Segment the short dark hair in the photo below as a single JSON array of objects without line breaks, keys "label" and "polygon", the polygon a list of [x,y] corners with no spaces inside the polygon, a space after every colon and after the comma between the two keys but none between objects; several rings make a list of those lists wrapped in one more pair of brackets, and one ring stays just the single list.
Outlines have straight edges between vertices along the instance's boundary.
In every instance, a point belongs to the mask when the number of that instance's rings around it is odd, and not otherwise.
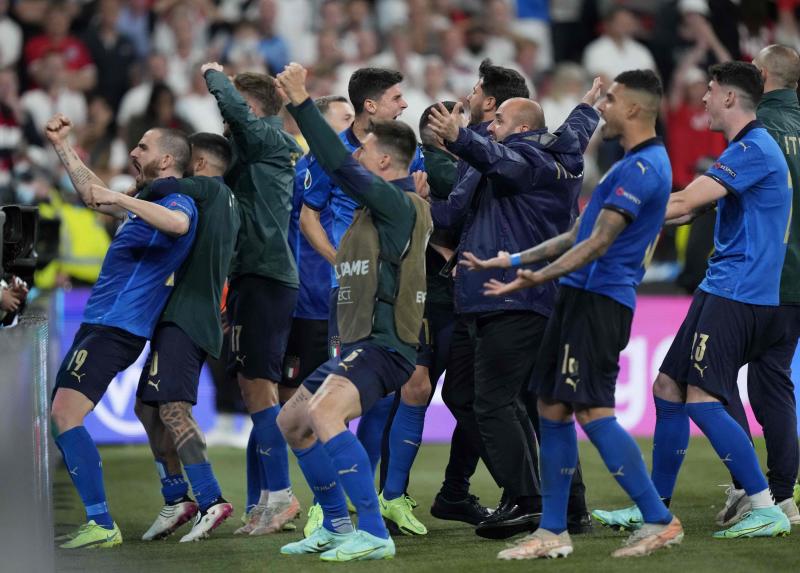
[{"label": "short dark hair", "polygon": [[416,152],[417,146],[416,136],[410,126],[403,122],[398,120],[386,120],[372,119],[367,128],[367,133],[372,133],[376,137],[378,145],[391,154],[401,166],[407,169],[410,165]]},{"label": "short dark hair", "polygon": [[175,163],[176,170],[182,173],[186,173],[190,163],[191,157],[191,149],[188,137],[183,131],[176,129],[157,127],[153,129],[159,133],[158,145],[161,152],[172,156]]},{"label": "short dark hair", "polygon": [[479,68],[479,76],[482,80],[482,89],[484,94],[490,97],[494,97],[497,109],[507,100],[516,97],[529,98],[530,94],[524,77],[518,72],[512,69],[492,64],[491,60],[487,58],[482,61]]},{"label": "short dark hair", "polygon": [[226,138],[218,134],[205,132],[199,132],[189,136],[189,143],[193,149],[198,149],[210,154],[219,160],[221,169],[226,172],[232,160],[232,152],[230,143]]},{"label": "short dark hair", "polygon": [[420,118],[419,125],[419,129],[420,133],[427,127],[432,110],[437,107],[441,103],[445,107],[448,112],[452,112],[455,107],[456,102],[452,101],[444,101],[435,103],[427,107],[423,112]]},{"label": "short dark hair", "polygon": [[763,93],[763,79],[758,69],[753,64],[737,61],[731,61],[729,62],[715,64],[709,67],[709,77],[714,81],[721,85],[735,88],[741,92],[744,96],[746,110],[754,110],[758,104]]},{"label": "short dark hair", "polygon": [[277,88],[276,80],[272,77],[266,74],[250,72],[244,72],[236,75],[233,81],[234,85],[239,92],[247,94],[256,99],[263,113],[268,116],[277,115],[280,111],[283,105],[283,100]]},{"label": "short dark hair", "polygon": [[364,105],[367,99],[377,100],[391,87],[403,81],[403,74],[397,71],[381,68],[366,67],[356,70],[352,75],[349,81],[348,88],[349,97],[356,114],[361,114],[364,109]]},{"label": "short dark hair", "polygon": [[653,70],[639,69],[636,70],[630,70],[620,73],[614,78],[614,82],[621,84],[630,89],[646,92],[660,99],[663,95],[663,89],[661,81]]},{"label": "short dark hair", "polygon": [[314,103],[317,108],[322,115],[325,115],[328,111],[331,105],[331,104],[339,102],[342,103],[350,103],[346,97],[339,95],[327,95],[315,99]]}]

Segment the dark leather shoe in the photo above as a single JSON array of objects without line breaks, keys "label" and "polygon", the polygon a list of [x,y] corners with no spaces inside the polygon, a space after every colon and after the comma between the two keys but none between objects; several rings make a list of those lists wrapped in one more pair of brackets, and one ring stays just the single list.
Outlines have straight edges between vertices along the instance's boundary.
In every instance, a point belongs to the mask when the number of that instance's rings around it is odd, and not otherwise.
[{"label": "dark leather shoe", "polygon": [[537,528],[541,519],[541,513],[536,513],[515,503],[511,503],[500,508],[476,527],[476,534],[481,537],[492,539],[506,539],[520,533],[532,532]]},{"label": "dark leather shoe", "polygon": [[430,512],[433,517],[444,520],[458,521],[476,525],[485,520],[492,515],[492,510],[485,507],[480,504],[477,497],[473,495],[469,495],[464,499],[456,501],[446,500],[440,492],[436,496]]},{"label": "dark leather shoe", "polygon": [[568,514],[567,519],[567,524],[568,532],[573,535],[580,534],[586,534],[592,532],[593,525],[591,517],[589,513],[584,511],[580,513]]}]

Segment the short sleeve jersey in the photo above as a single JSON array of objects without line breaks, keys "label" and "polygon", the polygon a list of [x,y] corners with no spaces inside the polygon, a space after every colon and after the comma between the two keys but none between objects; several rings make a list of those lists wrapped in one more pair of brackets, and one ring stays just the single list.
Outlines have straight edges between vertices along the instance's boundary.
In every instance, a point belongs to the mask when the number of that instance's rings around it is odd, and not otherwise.
[{"label": "short sleeve jersey", "polygon": [[589,237],[602,210],[611,209],[624,215],[630,221],[603,256],[562,278],[560,283],[609,297],[630,308],[635,309],[635,290],[641,281],[650,258],[654,250],[662,226],[671,189],[671,166],[663,144],[659,138],[653,138],[642,143],[628,151],[623,158],[616,162],[596,187],[589,203],[581,215],[576,243],[580,243]]},{"label": "short sleeve jersey", "polygon": [[[355,209],[360,206],[340,188],[333,183],[313,155],[308,154],[308,185],[304,190],[303,202],[314,210],[321,211],[326,207],[330,207],[333,218],[332,230],[333,246],[337,249],[343,236],[352,222]],[[339,134],[340,139],[351,153],[360,147],[361,143],[356,136],[351,126]],[[418,145],[408,172],[424,171],[424,157],[421,149]],[[332,289],[338,286],[335,274],[331,269],[330,276]]]},{"label": "short sleeve jersey", "polygon": [[714,236],[715,250],[710,260],[706,276],[699,288],[711,294],[745,303],[759,305],[778,305],[781,273],[787,246],[792,197],[787,164],[776,142],[758,121],[753,121],[739,133],[705,175],[727,188],[728,194],[718,201],[716,225]]},{"label": "short sleeve jersey", "polygon": [[[194,201],[181,193],[171,193],[154,203],[186,214],[190,221],[189,232],[179,237],[171,237],[158,231],[130,212],[112,241],[103,263],[98,280],[92,289],[84,314],[84,323],[112,326],[149,339],[175,283],[175,274],[191,250],[195,237],[198,215]],[[171,178],[154,181],[153,186],[170,185]]]}]

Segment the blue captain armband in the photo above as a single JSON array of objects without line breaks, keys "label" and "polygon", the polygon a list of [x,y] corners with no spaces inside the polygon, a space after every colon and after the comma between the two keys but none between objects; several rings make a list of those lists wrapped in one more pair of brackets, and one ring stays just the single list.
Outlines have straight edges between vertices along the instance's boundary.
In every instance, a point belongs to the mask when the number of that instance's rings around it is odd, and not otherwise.
[{"label": "blue captain armband", "polygon": [[521,257],[521,253],[516,253],[509,256],[510,260],[511,267],[517,267],[522,265]]}]

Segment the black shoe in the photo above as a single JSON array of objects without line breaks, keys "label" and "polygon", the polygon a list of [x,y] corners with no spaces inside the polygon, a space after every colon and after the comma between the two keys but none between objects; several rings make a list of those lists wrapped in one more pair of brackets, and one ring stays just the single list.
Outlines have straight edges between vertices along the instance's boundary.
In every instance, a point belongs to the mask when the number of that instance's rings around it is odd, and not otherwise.
[{"label": "black shoe", "polygon": [[532,532],[536,530],[541,519],[541,513],[536,513],[515,503],[511,503],[500,508],[476,527],[476,534],[481,537],[492,539],[506,539],[520,533]]},{"label": "black shoe", "polygon": [[480,504],[477,497],[473,495],[469,495],[465,498],[457,501],[446,500],[441,493],[438,493],[430,510],[431,515],[436,518],[443,520],[450,520],[464,522],[473,525],[477,525],[492,515],[492,510],[485,507]]},{"label": "black shoe", "polygon": [[567,515],[567,524],[568,532],[573,535],[591,533],[593,526],[592,520],[590,514],[585,511]]}]

